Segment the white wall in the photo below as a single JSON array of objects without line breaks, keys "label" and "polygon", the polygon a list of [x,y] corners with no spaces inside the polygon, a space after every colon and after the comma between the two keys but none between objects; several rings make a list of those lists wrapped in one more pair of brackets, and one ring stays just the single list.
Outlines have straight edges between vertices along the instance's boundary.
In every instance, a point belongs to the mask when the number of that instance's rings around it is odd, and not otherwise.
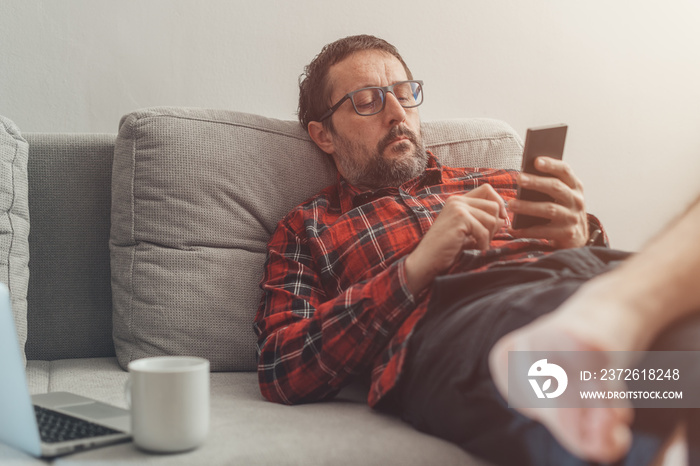
[{"label": "white wall", "polygon": [[117,1],[75,0],[0,0],[0,114],[12,118],[24,132],[116,132],[120,116],[139,107],[162,105],[226,108],[286,119],[295,119],[298,74],[324,44],[347,34],[372,33],[383,37],[398,46],[416,76],[426,81],[426,101],[421,109],[423,119],[486,116],[507,120],[522,136],[527,127],[566,121],[570,126],[565,157],[585,184],[589,210],[604,220],[616,248],[637,249],[700,192],[700,5],[696,0],[536,0],[328,1],[125,0]]}]

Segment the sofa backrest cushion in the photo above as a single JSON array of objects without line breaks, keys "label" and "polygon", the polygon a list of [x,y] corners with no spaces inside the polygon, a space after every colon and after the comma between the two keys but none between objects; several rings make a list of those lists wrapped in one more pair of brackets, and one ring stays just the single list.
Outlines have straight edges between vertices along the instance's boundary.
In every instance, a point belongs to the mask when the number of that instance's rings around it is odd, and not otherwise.
[{"label": "sofa backrest cushion", "polygon": [[[337,179],[334,164],[310,140],[298,123],[227,111],[175,108],[151,108],[131,113],[122,119],[115,147],[112,186],[112,221],[110,239],[112,278],[114,339],[117,356],[123,368],[133,359],[164,354],[186,354],[208,358],[213,371],[255,370],[257,360],[252,322],[262,293],[259,289],[267,243],[279,220],[291,209]],[[474,119],[423,123],[426,144],[445,165],[518,168],[522,151],[521,141],[509,126],[494,120]]]},{"label": "sofa backrest cushion", "polygon": [[30,224],[29,220],[27,163],[28,159],[28,144],[22,137],[16,125],[7,118],[0,116],[0,281],[9,287],[14,318],[23,359],[26,364],[25,347],[27,336],[27,293],[29,277],[28,263],[29,259],[29,249],[28,238]]},{"label": "sofa backrest cushion", "polygon": [[28,336],[26,351],[28,359],[45,360],[84,358],[113,357],[115,353],[112,336],[112,310],[110,257],[108,246],[110,227],[111,189],[111,172],[116,134],[82,133],[24,133],[29,145],[28,175],[29,179],[29,210],[31,218],[31,230],[29,236],[30,269],[28,298]]}]

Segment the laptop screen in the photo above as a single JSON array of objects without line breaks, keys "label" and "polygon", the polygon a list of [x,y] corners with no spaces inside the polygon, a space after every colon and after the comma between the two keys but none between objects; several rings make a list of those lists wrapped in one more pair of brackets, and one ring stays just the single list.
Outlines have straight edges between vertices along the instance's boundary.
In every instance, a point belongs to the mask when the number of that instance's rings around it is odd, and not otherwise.
[{"label": "laptop screen", "polygon": [[37,456],[41,454],[40,438],[33,407],[26,380],[25,368],[22,359],[11,306],[9,290],[5,284],[0,283],[0,420],[0,441]]}]

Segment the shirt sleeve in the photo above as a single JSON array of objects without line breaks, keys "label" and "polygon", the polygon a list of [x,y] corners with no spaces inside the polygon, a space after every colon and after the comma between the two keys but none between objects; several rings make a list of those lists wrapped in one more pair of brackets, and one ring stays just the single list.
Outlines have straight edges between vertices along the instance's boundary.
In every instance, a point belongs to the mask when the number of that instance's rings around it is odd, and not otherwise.
[{"label": "shirt sleeve", "polygon": [[258,375],[261,392],[268,400],[288,404],[317,401],[333,397],[353,377],[369,367],[369,362],[384,349],[396,330],[415,307],[416,303],[406,284],[404,259],[400,259],[368,280],[353,285],[334,297],[328,297],[323,288],[320,273],[304,236],[296,233],[286,223],[280,223],[268,245],[268,255],[261,286],[263,294],[254,325],[258,340]]},{"label": "shirt sleeve", "polygon": [[590,246],[597,246],[609,248],[610,246],[609,239],[607,233],[604,228],[601,222],[597,217],[592,214],[588,213],[587,215],[589,231],[589,238]]}]

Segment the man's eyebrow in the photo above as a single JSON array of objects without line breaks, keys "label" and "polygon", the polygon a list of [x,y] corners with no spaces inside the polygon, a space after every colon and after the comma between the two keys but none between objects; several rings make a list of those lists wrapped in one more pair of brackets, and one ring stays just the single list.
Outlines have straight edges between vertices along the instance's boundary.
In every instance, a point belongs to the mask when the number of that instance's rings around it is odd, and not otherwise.
[{"label": "man's eyebrow", "polygon": [[362,85],[355,87],[354,87],[346,92],[345,92],[338,97],[341,98],[345,96],[349,93],[362,89],[369,87],[379,87],[379,86],[372,84],[365,84],[367,85]]},{"label": "man's eyebrow", "polygon": [[[360,85],[349,90],[348,91],[341,94],[339,98],[341,98],[351,92],[370,87],[385,87],[378,84],[368,83],[370,82],[366,82],[362,85]],[[395,84],[399,82],[405,81],[405,79],[399,79],[395,81],[393,81],[388,85],[392,85]]]},{"label": "man's eyebrow", "polygon": [[[357,87],[350,91],[348,92],[350,92],[361,89],[371,87],[385,87],[387,86],[382,86],[379,84],[371,84],[367,83],[367,84]],[[390,86],[399,82],[401,82],[404,80],[397,80],[392,82],[388,85]]]},{"label": "man's eyebrow", "polygon": [[347,92],[342,95],[344,95],[350,92],[351,92],[368,87],[377,87],[377,85],[373,84],[366,83],[361,85],[355,86]]}]

